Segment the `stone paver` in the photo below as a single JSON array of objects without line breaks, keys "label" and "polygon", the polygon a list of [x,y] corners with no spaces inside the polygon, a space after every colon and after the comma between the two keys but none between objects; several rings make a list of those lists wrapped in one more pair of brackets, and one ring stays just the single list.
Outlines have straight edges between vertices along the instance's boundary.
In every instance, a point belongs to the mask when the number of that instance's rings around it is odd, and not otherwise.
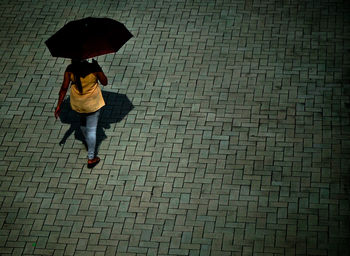
[{"label": "stone paver", "polygon": [[[0,4],[0,207],[0,255],[280,255],[349,255],[349,163],[350,150],[349,101],[350,6],[345,0],[281,1],[243,0],[111,1],[54,0],[48,1],[3,0]],[[70,60],[52,58],[43,42],[68,21],[88,16],[109,17],[123,22],[135,36],[118,53],[97,57],[109,79],[109,85],[104,90],[127,96],[134,108],[120,121],[101,128],[99,154],[103,160],[94,170],[87,170],[84,145],[72,135],[60,146],[61,141],[70,127],[54,118],[53,114],[63,73]]]}]

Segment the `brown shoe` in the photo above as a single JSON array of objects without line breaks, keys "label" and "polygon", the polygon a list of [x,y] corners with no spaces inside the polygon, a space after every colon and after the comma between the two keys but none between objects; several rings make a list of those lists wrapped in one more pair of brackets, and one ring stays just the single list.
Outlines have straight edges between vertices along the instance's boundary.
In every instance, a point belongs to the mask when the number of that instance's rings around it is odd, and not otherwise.
[{"label": "brown shoe", "polygon": [[100,162],[100,158],[99,157],[95,157],[92,159],[88,159],[88,168],[90,168],[90,169],[94,167]]}]

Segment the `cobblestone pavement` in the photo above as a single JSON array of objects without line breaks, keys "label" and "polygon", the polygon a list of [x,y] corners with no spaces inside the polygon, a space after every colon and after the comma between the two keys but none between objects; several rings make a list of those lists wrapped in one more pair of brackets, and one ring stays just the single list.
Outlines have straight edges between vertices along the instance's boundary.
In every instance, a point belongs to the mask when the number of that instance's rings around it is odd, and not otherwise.
[{"label": "cobblestone pavement", "polygon": [[[345,0],[148,0],[2,0],[0,4],[0,108],[0,228],[0,255],[307,255],[349,255],[350,126],[349,118],[350,108],[350,9]],[[134,107],[124,117],[111,123],[109,119],[119,115],[123,104],[118,103],[101,119],[99,155],[103,161],[93,170],[87,169],[85,147],[70,131],[70,125],[54,118],[53,113],[64,71],[70,60],[52,57],[43,42],[68,21],[89,16],[114,18],[124,23],[135,36],[118,53],[97,57],[109,80],[109,84],[104,90],[120,97],[124,94]]]}]

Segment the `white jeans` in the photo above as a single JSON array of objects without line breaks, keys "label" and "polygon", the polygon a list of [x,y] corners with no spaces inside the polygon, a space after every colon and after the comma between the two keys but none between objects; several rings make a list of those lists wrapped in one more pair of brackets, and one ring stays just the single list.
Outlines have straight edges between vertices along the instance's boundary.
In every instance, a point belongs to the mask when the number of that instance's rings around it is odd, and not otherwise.
[{"label": "white jeans", "polygon": [[96,111],[97,112],[86,114],[80,114],[80,127],[85,138],[86,143],[88,147],[88,159],[93,159],[95,156],[96,139],[96,135],[98,120],[100,112],[100,110]]}]

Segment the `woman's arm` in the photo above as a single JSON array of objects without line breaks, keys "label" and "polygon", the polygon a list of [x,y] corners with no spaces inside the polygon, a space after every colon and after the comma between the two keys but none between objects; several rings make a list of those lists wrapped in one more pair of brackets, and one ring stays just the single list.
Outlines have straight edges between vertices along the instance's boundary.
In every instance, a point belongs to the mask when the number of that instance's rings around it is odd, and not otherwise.
[{"label": "woman's arm", "polygon": [[102,69],[98,63],[94,58],[92,61],[92,62],[95,66],[96,70],[96,75],[98,79],[102,85],[106,86],[108,82],[107,78],[103,72]]},{"label": "woman's arm", "polygon": [[100,72],[96,72],[97,77],[101,84],[105,86],[107,85],[108,81],[107,77],[105,75],[101,70]]},{"label": "woman's arm", "polygon": [[54,115],[55,113],[56,120],[59,116],[61,111],[61,105],[66,95],[67,91],[69,87],[70,81],[70,72],[65,72],[63,82],[59,93],[59,97],[56,109]]}]

